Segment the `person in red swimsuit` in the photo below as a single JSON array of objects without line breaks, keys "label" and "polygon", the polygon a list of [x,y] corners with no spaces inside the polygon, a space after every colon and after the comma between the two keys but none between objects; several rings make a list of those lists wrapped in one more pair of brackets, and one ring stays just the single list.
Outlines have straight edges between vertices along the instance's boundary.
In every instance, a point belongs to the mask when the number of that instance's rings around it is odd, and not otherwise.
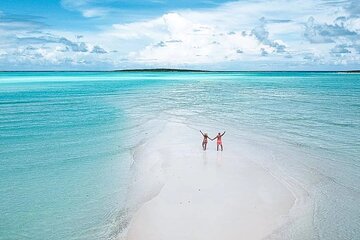
[{"label": "person in red swimsuit", "polygon": [[212,140],[210,137],[209,138],[207,133],[203,133],[200,129],[200,131],[203,136],[203,140],[202,145],[204,152],[206,150],[207,146],[208,139]]},{"label": "person in red swimsuit", "polygon": [[225,133],[225,130],[221,135],[220,131],[217,136],[210,140],[218,139],[217,140],[217,151],[219,151],[219,146],[221,147],[221,151],[223,151],[222,138],[222,137]]}]

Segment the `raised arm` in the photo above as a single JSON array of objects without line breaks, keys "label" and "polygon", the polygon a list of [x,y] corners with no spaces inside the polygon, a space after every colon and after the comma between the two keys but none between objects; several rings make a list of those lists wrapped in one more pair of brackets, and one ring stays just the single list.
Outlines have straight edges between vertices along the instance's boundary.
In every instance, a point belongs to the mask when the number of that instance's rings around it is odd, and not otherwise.
[{"label": "raised arm", "polygon": [[200,129],[200,133],[204,136],[204,134]]},{"label": "raised arm", "polygon": [[225,130],[221,136],[223,136],[224,135],[226,131]]}]

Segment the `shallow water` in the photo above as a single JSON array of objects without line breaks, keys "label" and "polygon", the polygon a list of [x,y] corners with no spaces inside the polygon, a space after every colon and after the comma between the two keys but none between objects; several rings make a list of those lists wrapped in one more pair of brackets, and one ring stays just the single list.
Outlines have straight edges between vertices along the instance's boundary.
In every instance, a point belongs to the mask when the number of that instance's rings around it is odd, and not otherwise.
[{"label": "shallow water", "polygon": [[161,124],[168,119],[184,122],[191,126],[207,126],[211,136],[224,129],[231,135],[244,139],[249,139],[273,151],[274,155],[266,165],[278,173],[293,177],[309,192],[312,202],[311,227],[303,227],[305,220],[296,221],[278,234],[279,238],[300,238],[304,234],[315,239],[355,239],[360,237],[360,209],[358,200],[360,196],[360,144],[358,140],[360,131],[360,74],[314,73],[152,73],[0,73],[0,213],[0,239],[94,239],[115,238],[126,224],[127,194],[132,181],[132,154],[135,147],[161,129]]}]

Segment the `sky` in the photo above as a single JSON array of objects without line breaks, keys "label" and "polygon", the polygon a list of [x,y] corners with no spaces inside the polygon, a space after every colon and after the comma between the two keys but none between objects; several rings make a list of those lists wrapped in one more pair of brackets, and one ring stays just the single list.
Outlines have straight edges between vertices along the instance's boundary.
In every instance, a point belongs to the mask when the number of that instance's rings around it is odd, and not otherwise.
[{"label": "sky", "polygon": [[107,70],[141,68],[179,68],[213,70],[337,70],[351,70],[360,69],[360,0],[243,0],[237,1],[215,0],[96,0],[0,0],[0,70]]}]

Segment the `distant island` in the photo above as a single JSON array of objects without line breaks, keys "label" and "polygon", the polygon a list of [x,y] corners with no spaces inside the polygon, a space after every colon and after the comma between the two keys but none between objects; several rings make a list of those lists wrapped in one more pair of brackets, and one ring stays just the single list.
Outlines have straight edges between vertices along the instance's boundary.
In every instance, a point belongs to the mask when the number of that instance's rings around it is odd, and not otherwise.
[{"label": "distant island", "polygon": [[344,73],[360,73],[360,70],[352,70],[348,71],[339,71],[337,72]]},{"label": "distant island", "polygon": [[243,71],[235,70],[209,70],[189,69],[179,69],[173,68],[175,69],[169,68],[152,68],[148,69],[130,69],[114,70],[114,72],[328,72],[347,73],[360,73],[360,70],[353,70],[333,71],[280,71],[282,70],[276,71],[268,71],[264,70],[256,71],[251,71],[241,70]]},{"label": "distant island", "polygon": [[153,68],[151,69],[131,69],[115,70],[115,72],[214,72],[212,71],[206,70],[182,69],[163,68]]}]

